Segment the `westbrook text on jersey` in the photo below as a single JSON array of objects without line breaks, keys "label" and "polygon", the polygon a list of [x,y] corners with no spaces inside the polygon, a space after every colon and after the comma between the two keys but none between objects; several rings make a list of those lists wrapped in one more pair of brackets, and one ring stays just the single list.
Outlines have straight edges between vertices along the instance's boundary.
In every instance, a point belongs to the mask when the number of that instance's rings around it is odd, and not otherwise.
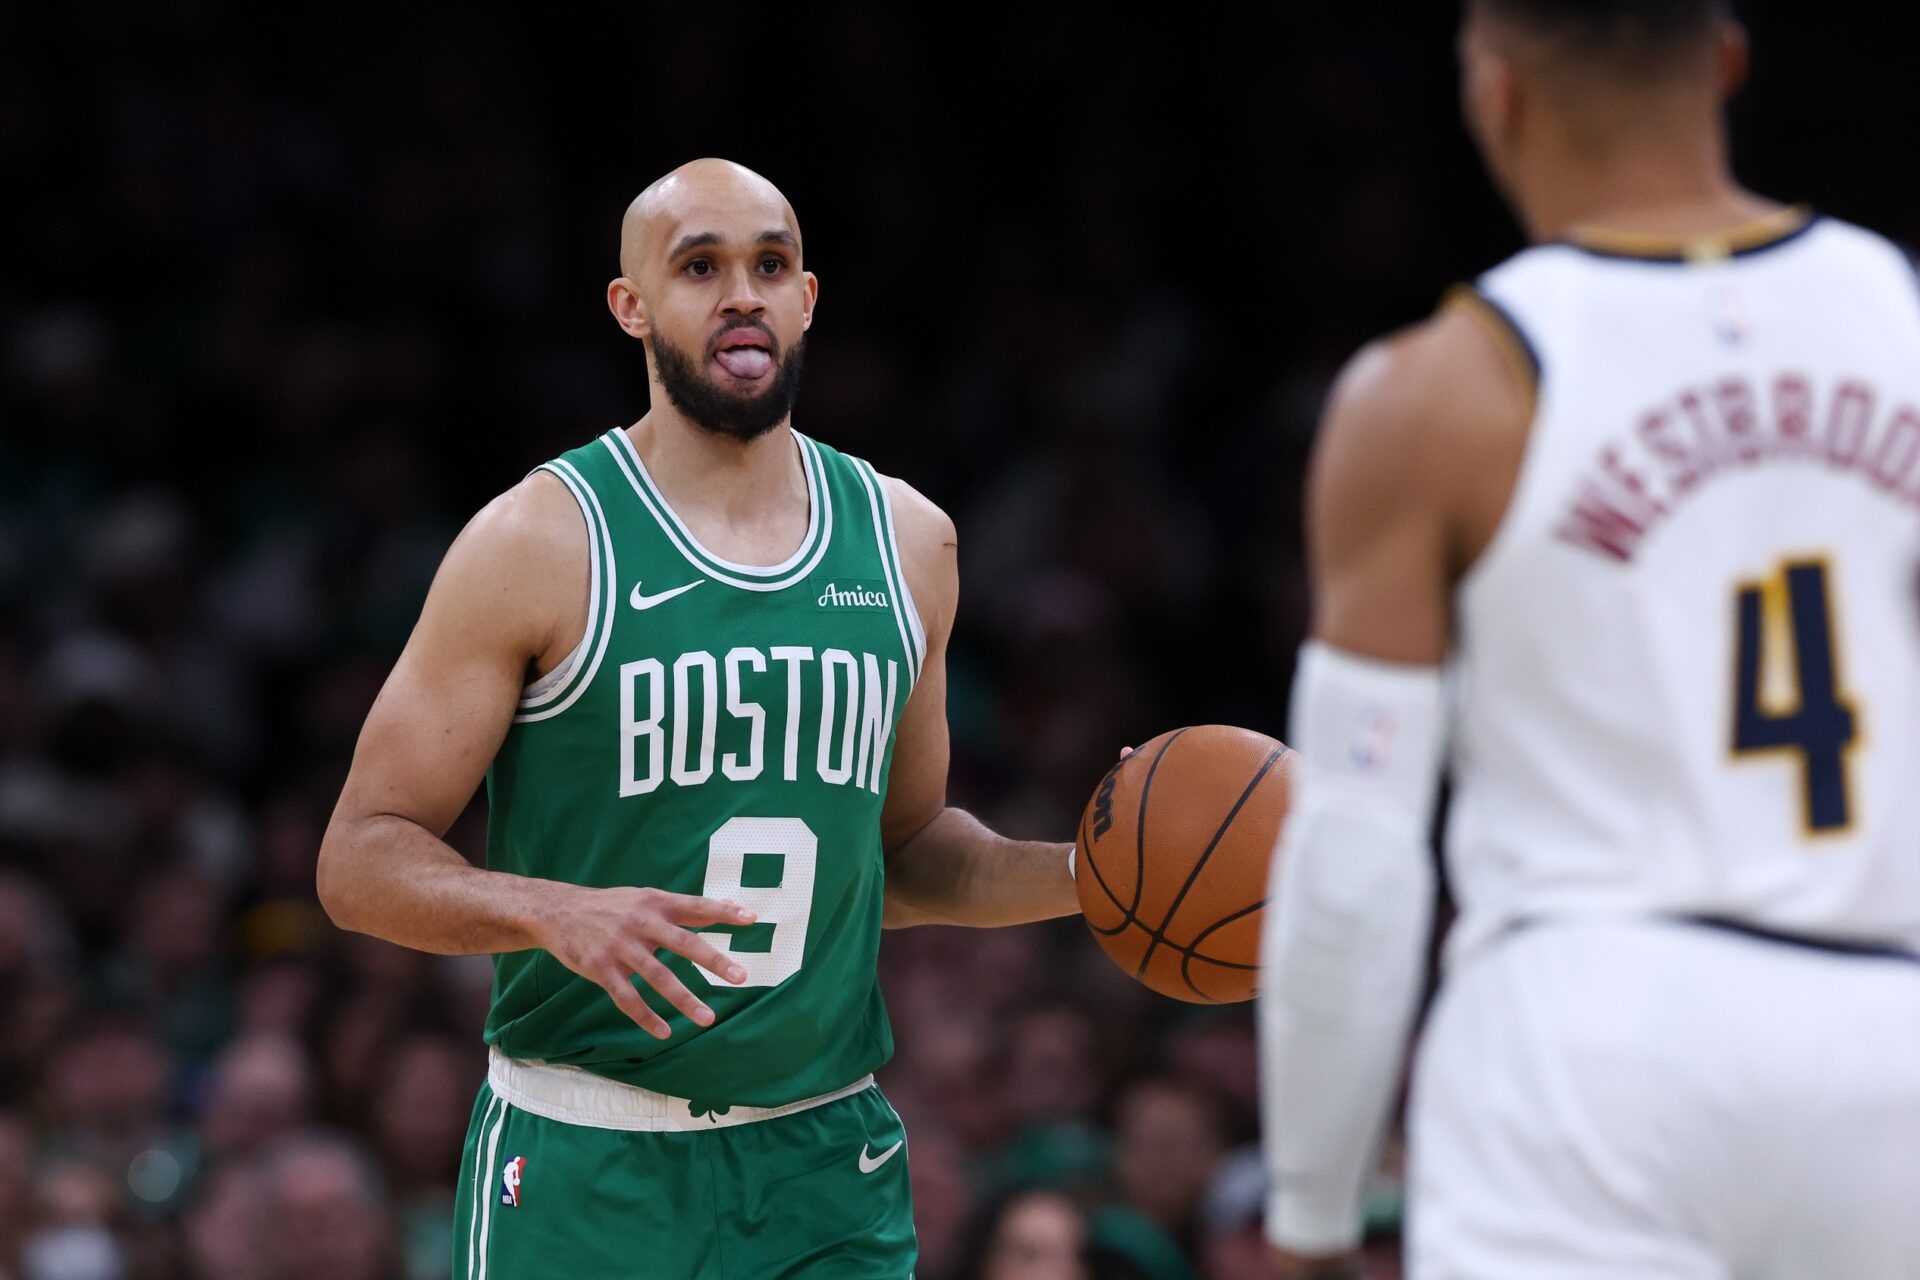
[{"label": "westbrook text on jersey", "polygon": [[1686,388],[1640,414],[1631,432],[1609,441],[1580,483],[1554,532],[1559,539],[1618,561],[1631,561],[1643,537],[1700,487],[1719,475],[1777,461],[1808,463],[1859,476],[1881,493],[1916,508],[1920,500],[1920,407],[1888,396],[1862,378],[1845,378],[1823,392],[1804,374],[1783,371],[1763,386],[1741,376],[1729,376],[1712,384]]}]

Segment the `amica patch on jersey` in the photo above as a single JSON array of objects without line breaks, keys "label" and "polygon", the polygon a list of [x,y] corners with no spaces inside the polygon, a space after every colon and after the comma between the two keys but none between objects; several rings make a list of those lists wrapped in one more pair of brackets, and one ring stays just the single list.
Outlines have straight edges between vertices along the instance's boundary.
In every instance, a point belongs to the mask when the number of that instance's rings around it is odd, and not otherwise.
[{"label": "amica patch on jersey", "polygon": [[880,585],[860,582],[850,582],[843,584],[828,582],[817,599],[821,609],[836,610],[873,609],[887,609],[891,607],[888,595]]}]

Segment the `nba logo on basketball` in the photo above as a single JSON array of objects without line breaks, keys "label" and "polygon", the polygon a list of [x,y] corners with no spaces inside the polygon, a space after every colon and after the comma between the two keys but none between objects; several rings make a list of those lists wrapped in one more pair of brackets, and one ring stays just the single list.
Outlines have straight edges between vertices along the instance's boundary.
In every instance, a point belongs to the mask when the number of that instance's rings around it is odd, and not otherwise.
[{"label": "nba logo on basketball", "polygon": [[509,1207],[518,1207],[520,1202],[520,1187],[525,1165],[525,1158],[516,1156],[509,1159],[504,1167],[501,1200],[502,1204]]}]

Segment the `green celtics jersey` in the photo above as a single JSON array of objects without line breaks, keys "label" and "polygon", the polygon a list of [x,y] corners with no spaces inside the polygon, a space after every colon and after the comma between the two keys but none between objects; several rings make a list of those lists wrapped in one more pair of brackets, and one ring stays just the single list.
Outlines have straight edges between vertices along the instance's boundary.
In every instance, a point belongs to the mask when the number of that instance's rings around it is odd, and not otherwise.
[{"label": "green celtics jersey", "polygon": [[673,1031],[663,1042],[637,1028],[602,991],[539,950],[499,955],[485,1038],[511,1057],[569,1064],[703,1106],[773,1106],[829,1092],[874,1070],[892,1054],[892,1039],[876,977],[884,878],[880,825],[896,724],[919,673],[926,642],[902,576],[887,491],[870,466],[795,433],[812,511],[802,546],[780,566],[740,566],[707,552],[666,503],[624,430],[617,429],[544,465],[574,494],[586,521],[591,551],[589,626],[575,654],[527,690],[489,773],[488,866],[497,870],[597,887],[642,886],[736,901],[757,911],[757,923],[703,932],[749,972],[739,988],[668,952],[660,957],[717,1015],[704,1029],[636,983]]}]

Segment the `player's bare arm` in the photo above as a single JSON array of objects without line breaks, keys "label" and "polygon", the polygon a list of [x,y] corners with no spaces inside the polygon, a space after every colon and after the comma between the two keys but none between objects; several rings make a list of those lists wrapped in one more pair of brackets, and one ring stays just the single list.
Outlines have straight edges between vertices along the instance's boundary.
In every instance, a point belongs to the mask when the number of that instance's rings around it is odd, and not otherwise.
[{"label": "player's bare arm", "polygon": [[946,805],[950,749],[946,704],[946,654],[958,603],[957,535],[952,521],[941,509],[902,481],[889,479],[906,576],[927,633],[927,661],[899,723],[882,823],[887,869],[884,925],[891,928],[934,923],[991,926],[1010,925],[1075,913],[1079,907],[1068,867],[1069,844],[1010,840],[994,833],[967,812]]},{"label": "player's bare arm", "polygon": [[455,541],[434,579],[419,622],[363,726],[350,772],[322,843],[318,867],[318,896],[336,925],[438,954],[502,953],[543,947],[570,969],[596,983],[641,1027],[664,1039],[668,1025],[645,1006],[628,975],[637,974],[689,1016],[705,1024],[713,1015],[653,954],[665,947],[732,979],[740,967],[690,931],[703,926],[751,920],[738,905],[638,888],[596,889],[475,868],[441,838],[472,797],[508,730],[524,682],[559,663],[582,634],[588,586],[586,532],[575,502],[553,476],[538,472],[485,507]]},{"label": "player's bare arm", "polygon": [[1308,684],[1297,693],[1295,736],[1313,766],[1330,758],[1325,737],[1352,732],[1338,712],[1324,717],[1335,726],[1314,735],[1315,707],[1350,704],[1362,679],[1378,682],[1365,694],[1392,708],[1410,740],[1417,722],[1428,721],[1428,754],[1402,753],[1401,795],[1373,794],[1380,779],[1338,778],[1319,768],[1287,833],[1262,957],[1275,987],[1262,1001],[1263,1066],[1273,1097],[1271,1153],[1281,1184],[1269,1217],[1280,1274],[1293,1280],[1336,1275],[1359,1232],[1359,1193],[1390,1114],[1423,963],[1432,893],[1423,826],[1438,768],[1438,668],[1451,644],[1451,586],[1493,535],[1523,447],[1532,394],[1523,370],[1511,365],[1497,321],[1464,295],[1429,321],[1361,351],[1342,374],[1330,399],[1308,481],[1309,562],[1314,599]]},{"label": "player's bare arm", "polygon": [[1451,639],[1451,586],[1483,549],[1500,521],[1524,445],[1532,391],[1506,336],[1480,303],[1463,294],[1431,319],[1361,350],[1344,370],[1329,400],[1308,479],[1308,544],[1314,638],[1353,654],[1395,663],[1431,665],[1444,660]]}]

